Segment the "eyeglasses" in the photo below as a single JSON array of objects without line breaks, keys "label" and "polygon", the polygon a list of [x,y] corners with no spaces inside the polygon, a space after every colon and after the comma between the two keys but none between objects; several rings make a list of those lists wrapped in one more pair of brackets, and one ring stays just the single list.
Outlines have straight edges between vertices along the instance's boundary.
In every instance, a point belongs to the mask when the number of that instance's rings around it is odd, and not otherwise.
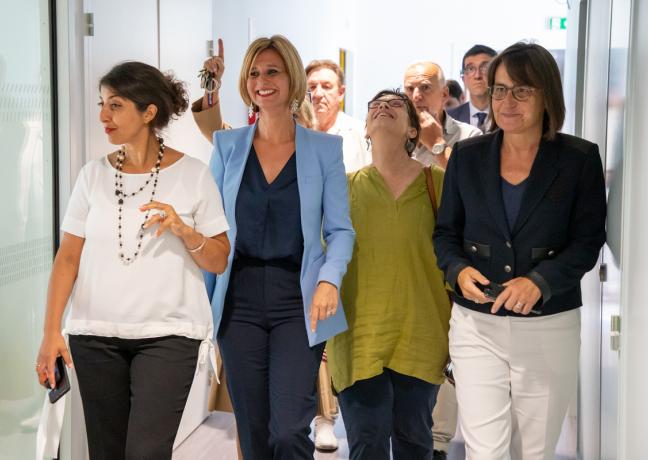
[{"label": "eyeglasses", "polygon": [[474,65],[470,64],[464,67],[461,73],[463,77],[464,74],[465,75],[472,76],[478,72],[481,74],[485,74],[487,72],[490,62],[491,61],[485,61],[487,62],[482,62],[478,67]]},{"label": "eyeglasses", "polygon": [[406,101],[401,98],[393,98],[388,100],[383,100],[379,99],[370,101],[368,104],[368,109],[370,110],[379,108],[382,103],[386,104],[392,108],[401,108],[406,105]]},{"label": "eyeglasses", "polygon": [[494,85],[488,88],[490,94],[493,99],[498,100],[503,100],[507,95],[510,90],[514,98],[518,101],[522,102],[528,100],[534,93],[538,89],[533,87],[525,86],[519,86],[509,87],[502,85]]}]

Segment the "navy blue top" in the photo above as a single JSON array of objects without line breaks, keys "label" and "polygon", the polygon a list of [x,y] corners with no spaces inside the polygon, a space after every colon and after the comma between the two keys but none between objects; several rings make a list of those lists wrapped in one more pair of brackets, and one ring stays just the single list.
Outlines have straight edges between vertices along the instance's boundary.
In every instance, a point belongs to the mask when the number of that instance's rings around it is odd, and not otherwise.
[{"label": "navy blue top", "polygon": [[297,267],[301,266],[304,243],[301,223],[300,200],[297,180],[296,157],[294,152],[274,181],[268,184],[255,150],[252,145],[244,171],[236,202],[236,212],[237,234],[235,246],[235,257],[239,257],[284,263]]},{"label": "navy blue top", "polygon": [[527,180],[528,178],[516,185],[511,184],[501,177],[501,192],[509,229],[512,232],[518,216],[523,195],[526,188]]}]

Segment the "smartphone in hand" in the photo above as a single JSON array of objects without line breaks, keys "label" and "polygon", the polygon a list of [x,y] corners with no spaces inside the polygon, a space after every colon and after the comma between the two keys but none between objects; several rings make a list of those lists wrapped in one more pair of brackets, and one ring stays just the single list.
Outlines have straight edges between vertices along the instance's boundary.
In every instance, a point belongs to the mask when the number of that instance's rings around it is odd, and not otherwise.
[{"label": "smartphone in hand", "polygon": [[48,395],[51,403],[53,404],[59,400],[64,395],[70,390],[70,385],[64,359],[60,356],[55,360],[55,367],[54,371],[55,375],[55,388],[51,389],[49,380],[44,381],[44,385],[48,390]]},{"label": "smartphone in hand", "polygon": [[479,287],[487,298],[492,301],[495,301],[498,296],[502,293],[505,288],[502,284],[496,283],[491,281],[488,285],[479,285]]}]

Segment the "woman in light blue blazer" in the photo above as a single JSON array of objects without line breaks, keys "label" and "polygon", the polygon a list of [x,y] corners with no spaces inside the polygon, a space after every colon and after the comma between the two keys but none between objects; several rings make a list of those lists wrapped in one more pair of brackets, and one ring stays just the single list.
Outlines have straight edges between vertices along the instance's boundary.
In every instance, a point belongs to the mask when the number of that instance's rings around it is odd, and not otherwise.
[{"label": "woman in light blue blazer", "polygon": [[225,212],[231,227],[228,236],[232,244],[228,267],[222,275],[206,278],[211,297],[215,328],[226,372],[244,459],[313,459],[314,446],[309,437],[309,425],[316,412],[316,380],[325,340],[348,328],[338,292],[353,248],[354,234],[349,215],[346,179],[342,158],[342,138],[304,129],[293,120],[305,93],[306,78],[301,60],[294,46],[283,36],[256,39],[247,50],[239,81],[239,90],[245,103],[258,114],[258,122],[250,127],[214,132],[214,149],[210,167],[223,197]]}]

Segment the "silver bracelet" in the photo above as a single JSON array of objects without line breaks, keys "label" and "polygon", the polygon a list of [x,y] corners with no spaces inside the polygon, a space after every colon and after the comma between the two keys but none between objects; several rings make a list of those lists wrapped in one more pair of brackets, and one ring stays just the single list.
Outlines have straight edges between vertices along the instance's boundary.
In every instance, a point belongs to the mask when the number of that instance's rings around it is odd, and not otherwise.
[{"label": "silver bracelet", "polygon": [[187,248],[187,251],[190,253],[196,253],[202,250],[205,245],[207,241],[207,239],[203,234],[203,239],[201,243],[195,248],[191,249]]}]

